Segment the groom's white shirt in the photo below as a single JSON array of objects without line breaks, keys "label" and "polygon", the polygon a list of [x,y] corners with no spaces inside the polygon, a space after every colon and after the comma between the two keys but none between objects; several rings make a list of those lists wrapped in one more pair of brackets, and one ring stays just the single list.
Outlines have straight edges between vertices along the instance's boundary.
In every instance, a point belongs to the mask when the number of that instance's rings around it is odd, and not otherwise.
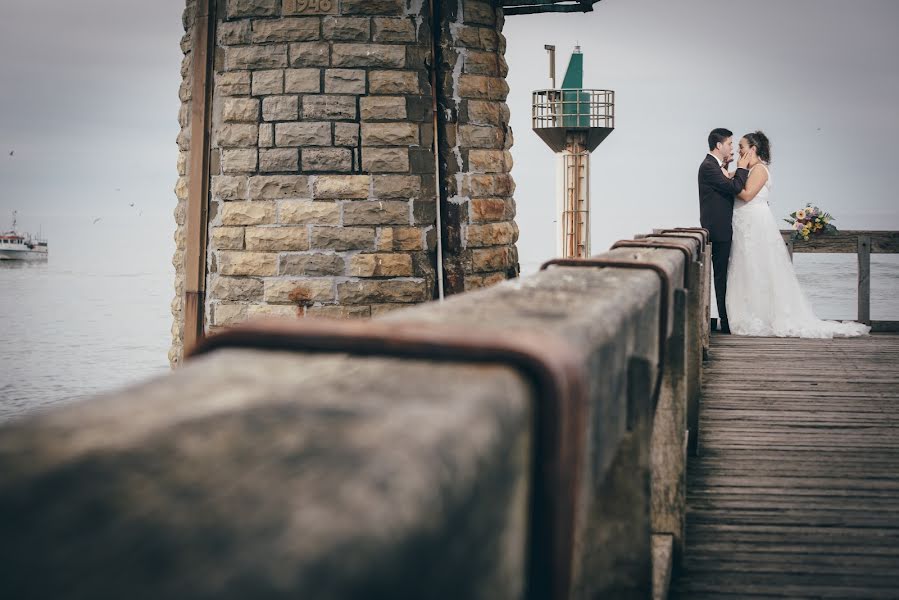
[{"label": "groom's white shirt", "polygon": [[710,156],[712,156],[718,163],[720,168],[721,167],[723,166],[723,161],[716,156],[710,152],[706,153]]}]

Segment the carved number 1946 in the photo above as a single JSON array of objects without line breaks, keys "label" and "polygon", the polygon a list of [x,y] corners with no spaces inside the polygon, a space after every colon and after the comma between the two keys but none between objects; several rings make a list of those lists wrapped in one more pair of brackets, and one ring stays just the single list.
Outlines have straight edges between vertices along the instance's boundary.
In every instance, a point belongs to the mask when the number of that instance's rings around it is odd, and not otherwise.
[{"label": "carved number 1946", "polygon": [[313,14],[332,13],[336,5],[338,0],[296,0],[296,13],[303,14]]}]

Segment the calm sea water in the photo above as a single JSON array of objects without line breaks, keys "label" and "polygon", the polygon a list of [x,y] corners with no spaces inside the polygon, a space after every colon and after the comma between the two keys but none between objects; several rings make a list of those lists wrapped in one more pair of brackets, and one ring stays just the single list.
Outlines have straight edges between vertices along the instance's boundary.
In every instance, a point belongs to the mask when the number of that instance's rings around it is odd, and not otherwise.
[{"label": "calm sea water", "polygon": [[167,371],[171,324],[170,305],[173,295],[174,270],[171,265],[172,252],[170,216],[151,218],[113,220],[109,216],[94,224],[91,219],[46,219],[42,222],[50,244],[50,260],[45,263],[20,263],[0,262],[0,409],[0,421],[106,390],[117,388]]},{"label": "calm sea water", "polygon": [[[169,228],[166,222],[147,228],[136,228],[134,223],[97,224],[87,229],[92,239],[66,234],[62,223],[56,233],[50,229],[51,259],[48,263],[17,265],[0,262],[0,366],[0,422],[78,398],[129,384],[167,371],[171,321],[169,306],[173,295],[172,244],[159,242],[159,231]],[[795,255],[798,272],[819,316],[826,318],[851,319],[856,315],[856,261],[852,255]],[[899,320],[899,256],[872,256],[872,318]],[[525,275],[536,270],[538,264],[522,264]]]}]

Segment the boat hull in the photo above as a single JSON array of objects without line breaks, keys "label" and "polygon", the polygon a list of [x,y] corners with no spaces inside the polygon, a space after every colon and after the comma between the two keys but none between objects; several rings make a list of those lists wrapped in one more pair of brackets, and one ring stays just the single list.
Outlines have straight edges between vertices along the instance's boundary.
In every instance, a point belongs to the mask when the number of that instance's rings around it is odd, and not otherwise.
[{"label": "boat hull", "polygon": [[29,250],[0,250],[0,261],[43,261],[48,259],[48,252]]}]

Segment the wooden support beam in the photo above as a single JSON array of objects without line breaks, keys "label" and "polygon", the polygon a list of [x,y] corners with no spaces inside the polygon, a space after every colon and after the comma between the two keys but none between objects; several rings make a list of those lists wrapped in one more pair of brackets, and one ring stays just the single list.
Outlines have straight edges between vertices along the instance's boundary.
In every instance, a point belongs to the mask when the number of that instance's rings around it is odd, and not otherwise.
[{"label": "wooden support beam", "polygon": [[[832,234],[811,236],[809,240],[798,240],[794,242],[794,251],[806,253],[855,253],[857,249],[857,237],[864,234],[870,237],[871,253],[899,253],[899,231],[879,230],[875,231],[861,230],[845,230]],[[789,240],[793,234],[793,230],[780,230],[785,241]]]},{"label": "wooden support beam", "polygon": [[192,348],[204,336],[204,320],[208,194],[209,190],[209,154],[212,59],[214,53],[216,0],[197,0],[196,11],[191,40],[191,62],[190,147],[188,161],[188,198],[186,216],[186,244],[184,258],[184,330],[182,343],[185,350]]},{"label": "wooden support beam", "polygon": [[857,242],[858,270],[858,321],[862,323],[870,323],[870,265],[871,237],[866,235],[860,235]]}]

